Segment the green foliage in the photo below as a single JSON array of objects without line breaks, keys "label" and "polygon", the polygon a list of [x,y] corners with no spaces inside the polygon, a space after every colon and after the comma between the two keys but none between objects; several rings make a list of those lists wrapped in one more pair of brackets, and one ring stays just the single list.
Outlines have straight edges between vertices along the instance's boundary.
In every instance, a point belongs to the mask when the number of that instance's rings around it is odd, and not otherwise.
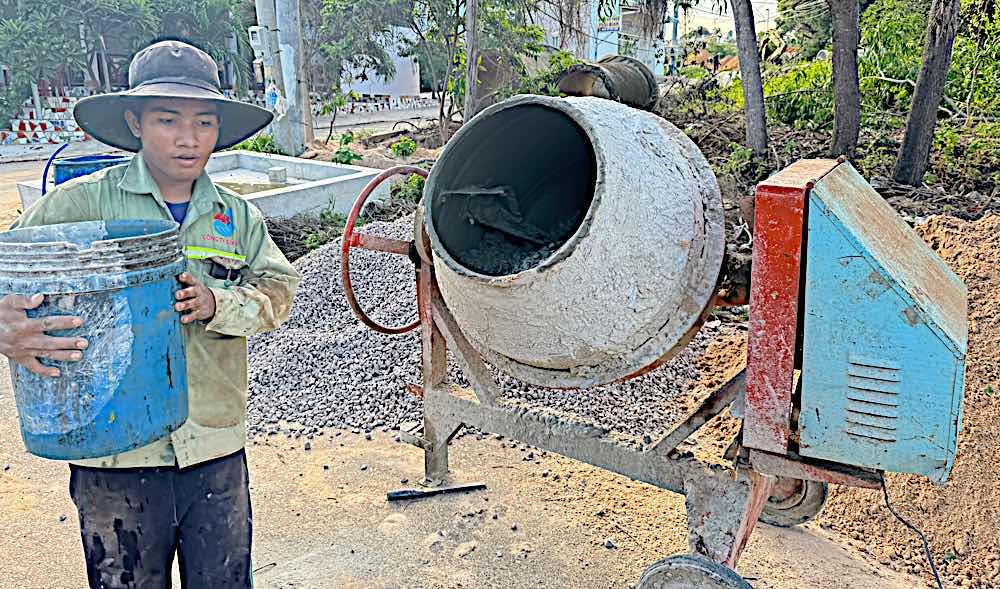
[{"label": "green foliage", "polygon": [[[859,61],[863,105],[866,112],[905,112],[909,109],[914,85],[921,65],[925,30],[930,0],[877,0],[862,18],[862,44],[864,48]],[[954,44],[952,61],[945,89],[946,101],[942,106],[954,115],[956,105],[975,114],[994,114],[1000,107],[1000,65],[1000,15],[995,0],[971,0],[963,3],[960,30]],[[870,123],[877,124],[885,118],[880,115]]]},{"label": "green foliage", "polygon": [[0,92],[0,125],[5,124],[18,113],[19,113],[24,102],[31,94],[30,88],[24,84],[15,84],[8,87],[5,92]]},{"label": "green foliage", "polygon": [[769,78],[763,83],[769,117],[798,129],[815,129],[823,127],[832,121],[833,115],[832,69],[830,61],[815,61],[802,65],[794,66],[781,75]]},{"label": "green foliage", "polygon": [[[428,78],[422,78],[422,83],[445,90],[439,96],[442,128],[450,117],[445,107],[449,98],[452,110],[462,104],[465,91],[465,59],[464,0],[422,0],[415,2],[404,0],[325,0],[324,33],[330,39],[323,47],[333,68],[347,67],[385,77],[393,72],[389,53],[398,50],[402,56],[416,56]],[[522,56],[539,53],[543,34],[540,28],[532,24],[532,0],[482,0],[479,5],[479,40],[481,50],[492,54],[519,73],[523,73]],[[408,35],[399,35],[394,26],[406,28]]]},{"label": "green foliage", "polygon": [[392,152],[397,156],[402,157],[408,157],[414,154],[417,149],[417,145],[414,140],[408,137],[402,137],[400,140],[392,144],[391,147]]},{"label": "green foliage", "polygon": [[229,149],[230,150],[243,150],[255,152],[282,155],[287,155],[276,143],[271,135],[265,133],[261,133],[245,140]]},{"label": "green foliage", "polygon": [[813,59],[819,51],[829,46],[832,32],[832,22],[829,6],[826,0],[779,0],[777,8],[779,15],[777,21],[778,30],[785,39],[789,39],[800,46],[800,56],[807,61]]},{"label": "green foliage", "polygon": [[921,63],[923,40],[930,0],[880,0],[867,10],[862,19],[861,45],[865,48],[859,56],[860,89],[864,107],[869,110],[904,112],[909,109],[913,86],[904,81],[909,80],[915,82]]},{"label": "green foliage", "polygon": [[11,64],[10,70],[13,80],[18,86],[30,88],[42,80],[51,78],[62,68],[67,66],[82,69],[86,66],[86,51],[81,47],[79,25],[69,2],[39,2],[23,9],[17,0],[0,0],[0,52],[5,63]]},{"label": "green foliage", "polygon": [[392,185],[391,190],[391,195],[392,199],[404,200],[413,203],[417,203],[422,197],[425,181],[422,176],[415,174],[410,174],[404,182]]},{"label": "green foliage", "polygon": [[954,47],[950,77],[947,89],[948,93],[965,108],[975,113],[994,115],[1000,110],[1000,29],[1000,5],[994,0],[973,0],[963,3],[961,29]]},{"label": "green foliage", "polygon": [[681,76],[692,79],[707,79],[712,75],[706,68],[698,66],[685,66],[680,68],[679,72]]},{"label": "green foliage", "polygon": [[343,93],[338,85],[331,88],[332,92],[331,98],[320,108],[319,115],[324,116],[332,115],[328,135],[325,141],[328,143],[331,139],[333,135],[336,121],[339,110],[345,108],[349,100],[360,100],[360,95],[353,91]]},{"label": "green foliage", "polygon": [[306,248],[310,250],[314,250],[340,237],[343,233],[346,223],[347,217],[341,213],[337,213],[332,205],[321,212],[318,223],[304,234],[303,241]]},{"label": "green foliage", "polygon": [[320,34],[325,38],[321,49],[327,59],[328,67],[333,70],[333,79],[350,84],[352,71],[360,72],[364,76],[373,74],[384,80],[392,78],[396,72],[390,53],[402,43],[393,26],[405,26],[408,3],[402,0],[324,0]]},{"label": "green foliage", "polygon": [[530,94],[554,96],[562,95],[555,86],[555,80],[572,66],[583,62],[567,51],[557,51],[549,54],[547,67],[540,71],[535,75],[521,79],[506,95],[525,94]]},{"label": "green foliage", "polygon": [[[830,61],[815,61],[782,69],[773,69],[764,72],[764,91],[769,120],[780,122],[798,129],[816,129],[827,125],[832,119],[832,67]],[[743,109],[744,101],[743,90],[739,79],[734,79],[729,85],[717,91],[714,95],[724,103],[730,104],[735,108]]]},{"label": "green foliage", "polygon": [[755,166],[752,149],[745,148],[736,143],[730,145],[732,152],[730,157],[722,167],[721,171],[726,174],[737,176],[745,175],[750,172]]},{"label": "green foliage", "polygon": [[[217,62],[228,61],[233,64],[236,78],[235,85],[239,91],[245,92],[249,84],[249,71],[246,62],[252,54],[246,30],[240,15],[243,0],[146,0],[153,10],[159,22],[157,37],[177,37],[190,40],[213,57]],[[232,36],[236,38],[237,48],[234,52],[228,47]]]},{"label": "green foliage", "polygon": [[[98,72],[91,67],[95,56],[102,51],[101,37],[117,39],[133,52],[157,38],[173,37],[189,40],[203,49],[219,62],[226,60],[234,65],[237,89],[247,89],[249,75],[246,60],[251,53],[240,11],[244,0],[50,0],[26,3],[15,0],[0,0],[0,54],[4,55],[4,61],[16,65],[10,69],[19,82],[32,83],[51,77],[63,66],[88,72],[90,80],[97,80]],[[108,64],[113,75],[127,67],[126,60]],[[233,35],[238,43],[235,51],[228,49]]]},{"label": "green foliage", "polygon": [[736,45],[733,43],[726,43],[713,40],[707,43],[706,50],[709,54],[722,58],[736,55],[737,53]]},{"label": "green foliage", "polygon": [[936,129],[933,147],[934,161],[932,162],[934,170],[963,178],[968,178],[995,184],[1000,183],[1000,122],[981,123],[970,129],[964,127],[950,121],[940,121]]},{"label": "green foliage", "polygon": [[331,160],[332,162],[345,165],[351,165],[356,161],[362,159],[362,156],[348,147],[354,141],[354,135],[351,133],[346,133],[340,137],[340,146],[334,153]]}]

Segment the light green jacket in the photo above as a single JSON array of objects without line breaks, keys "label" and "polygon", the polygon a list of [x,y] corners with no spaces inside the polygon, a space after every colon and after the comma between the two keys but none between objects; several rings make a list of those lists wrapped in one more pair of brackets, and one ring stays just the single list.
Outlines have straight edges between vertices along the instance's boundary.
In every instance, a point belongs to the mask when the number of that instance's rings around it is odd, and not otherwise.
[{"label": "light green jacket", "polygon": [[[196,181],[189,209],[180,230],[189,271],[213,291],[216,301],[216,316],[206,324],[196,322],[183,326],[189,388],[189,419],[171,435],[146,446],[114,456],[75,462],[85,466],[126,468],[176,465],[186,467],[236,452],[244,447],[246,432],[247,366],[247,336],[275,329],[287,318],[300,276],[270,238],[261,212],[237,195],[217,188],[205,173]],[[60,185],[24,213],[14,227],[23,227],[72,222],[121,219],[173,219],[139,152],[127,166],[114,167]],[[236,282],[213,278],[208,274],[212,258],[231,267],[244,267]]]}]

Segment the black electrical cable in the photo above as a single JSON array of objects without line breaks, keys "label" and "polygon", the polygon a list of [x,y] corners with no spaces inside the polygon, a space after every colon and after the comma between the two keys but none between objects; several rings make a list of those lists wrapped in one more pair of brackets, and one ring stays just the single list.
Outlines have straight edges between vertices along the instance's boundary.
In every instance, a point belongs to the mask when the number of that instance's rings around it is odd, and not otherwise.
[{"label": "black electrical cable", "polygon": [[934,557],[930,549],[929,544],[924,534],[917,528],[897,513],[891,505],[887,488],[886,480],[884,474],[881,477],[881,483],[886,507],[895,518],[902,524],[917,535],[922,542],[926,558],[937,585],[938,589],[944,589],[943,585],[934,561]]}]

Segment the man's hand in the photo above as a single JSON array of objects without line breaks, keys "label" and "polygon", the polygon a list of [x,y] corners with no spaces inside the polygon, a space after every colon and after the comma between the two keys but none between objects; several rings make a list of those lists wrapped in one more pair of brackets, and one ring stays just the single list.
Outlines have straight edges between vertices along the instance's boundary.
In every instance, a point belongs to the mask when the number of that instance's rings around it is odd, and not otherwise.
[{"label": "man's hand", "polygon": [[181,317],[181,322],[187,324],[197,320],[208,321],[214,317],[216,310],[216,303],[214,295],[211,290],[202,284],[189,273],[183,273],[178,278],[180,282],[190,287],[181,290],[176,293],[176,297],[179,302],[175,304],[175,309],[180,312],[185,312]]},{"label": "man's hand", "polygon": [[88,344],[85,339],[74,337],[54,337],[46,335],[46,332],[75,328],[82,325],[82,319],[74,316],[52,316],[36,319],[28,319],[26,311],[37,308],[44,301],[44,295],[37,294],[31,297],[16,295],[10,295],[0,298],[0,353],[34,373],[46,377],[57,377],[61,374],[58,369],[42,365],[38,359],[46,359],[60,361],[79,361],[82,357],[82,351]]}]

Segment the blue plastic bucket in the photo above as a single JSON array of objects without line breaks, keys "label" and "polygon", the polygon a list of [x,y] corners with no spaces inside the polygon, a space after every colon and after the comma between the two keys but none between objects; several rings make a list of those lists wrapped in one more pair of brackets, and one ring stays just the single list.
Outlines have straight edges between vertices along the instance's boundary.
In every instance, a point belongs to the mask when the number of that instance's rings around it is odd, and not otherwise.
[{"label": "blue plastic bucket", "polygon": [[16,364],[12,364],[14,391],[25,446],[30,453],[52,459],[79,459],[103,457],[144,446],[173,432],[187,419],[188,403],[186,363],[179,315],[172,307],[175,292],[181,287],[175,277],[185,270],[176,224],[168,221],[127,220],[74,223],[21,229],[0,233],[0,294],[46,294],[43,305],[27,313],[33,318],[57,315],[74,315],[83,318],[82,327],[50,334],[57,336],[86,338],[90,343],[79,362],[42,362],[60,368],[60,378],[41,377]]},{"label": "blue plastic bucket", "polygon": [[53,162],[54,172],[54,184],[58,185],[74,178],[90,174],[107,167],[128,163],[132,156],[106,155],[89,155],[58,159]]}]

